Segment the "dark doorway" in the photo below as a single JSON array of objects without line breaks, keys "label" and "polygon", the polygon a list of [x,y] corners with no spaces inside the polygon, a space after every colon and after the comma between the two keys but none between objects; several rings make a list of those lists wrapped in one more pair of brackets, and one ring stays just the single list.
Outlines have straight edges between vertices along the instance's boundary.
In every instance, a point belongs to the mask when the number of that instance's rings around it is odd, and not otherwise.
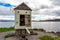
[{"label": "dark doorway", "polygon": [[25,26],[25,15],[20,15],[20,26]]}]

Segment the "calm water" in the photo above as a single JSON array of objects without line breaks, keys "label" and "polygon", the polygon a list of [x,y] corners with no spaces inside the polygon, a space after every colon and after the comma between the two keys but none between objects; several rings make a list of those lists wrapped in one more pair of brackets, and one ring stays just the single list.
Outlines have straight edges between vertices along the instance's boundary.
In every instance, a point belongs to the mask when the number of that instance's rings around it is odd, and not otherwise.
[{"label": "calm water", "polygon": [[14,26],[14,22],[0,22],[0,28],[3,27],[9,27]]},{"label": "calm water", "polygon": [[51,31],[58,32],[56,31],[60,32],[60,22],[33,22],[32,24],[33,28],[41,28],[46,30],[47,31]]},{"label": "calm water", "polygon": [[[54,32],[59,31],[60,33],[60,22],[32,22],[32,27],[35,28],[39,28],[37,29],[41,28],[46,30],[47,31],[56,31]],[[0,27],[9,27],[14,26],[14,22],[0,22]]]}]

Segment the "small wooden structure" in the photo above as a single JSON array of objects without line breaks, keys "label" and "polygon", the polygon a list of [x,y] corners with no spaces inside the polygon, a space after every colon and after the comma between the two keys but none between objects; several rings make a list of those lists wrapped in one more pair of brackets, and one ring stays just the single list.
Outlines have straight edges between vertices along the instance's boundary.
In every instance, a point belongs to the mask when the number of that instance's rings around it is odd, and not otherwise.
[{"label": "small wooden structure", "polygon": [[26,36],[25,38],[27,31],[26,32],[26,28],[27,30],[32,28],[31,25],[31,11],[32,11],[24,2],[22,3],[14,9],[15,11],[15,23],[16,35],[21,38],[20,39],[24,38],[23,39],[25,40]]}]

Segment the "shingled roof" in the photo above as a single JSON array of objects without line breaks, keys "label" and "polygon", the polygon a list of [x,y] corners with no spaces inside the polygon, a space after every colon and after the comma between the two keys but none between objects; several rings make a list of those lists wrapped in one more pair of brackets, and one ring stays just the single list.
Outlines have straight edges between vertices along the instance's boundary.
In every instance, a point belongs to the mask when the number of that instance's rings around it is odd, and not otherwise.
[{"label": "shingled roof", "polygon": [[31,10],[31,8],[29,8],[24,2],[22,3],[13,10],[17,10],[15,9],[19,10]]}]

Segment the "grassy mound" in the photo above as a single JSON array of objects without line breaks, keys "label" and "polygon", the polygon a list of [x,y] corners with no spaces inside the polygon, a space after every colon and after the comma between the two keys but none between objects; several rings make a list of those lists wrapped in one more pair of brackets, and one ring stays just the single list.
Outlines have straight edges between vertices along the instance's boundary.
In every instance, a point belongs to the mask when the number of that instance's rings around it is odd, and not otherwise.
[{"label": "grassy mound", "polygon": [[9,27],[11,28],[0,28],[0,32],[4,32],[8,31],[15,30],[14,27]]},{"label": "grassy mound", "polygon": [[55,37],[54,40],[60,40],[60,37]]},{"label": "grassy mound", "polygon": [[51,36],[42,36],[44,37],[39,37],[40,40],[60,40],[60,37],[56,37],[52,38]]},{"label": "grassy mound", "polygon": [[39,37],[40,40],[53,40],[55,39],[49,36],[42,36],[44,37]]}]

